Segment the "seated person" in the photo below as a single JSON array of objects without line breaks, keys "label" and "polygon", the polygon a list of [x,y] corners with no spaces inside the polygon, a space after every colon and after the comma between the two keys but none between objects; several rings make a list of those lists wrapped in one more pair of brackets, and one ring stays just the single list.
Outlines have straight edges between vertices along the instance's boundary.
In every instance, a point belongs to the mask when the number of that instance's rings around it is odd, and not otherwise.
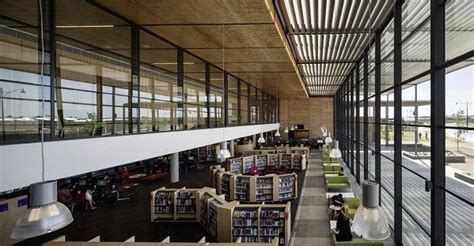
[{"label": "seated person", "polygon": [[331,197],[331,201],[332,201],[331,205],[335,207],[342,208],[343,205],[345,201],[344,202],[343,195],[341,194],[337,194],[339,195],[335,195]]},{"label": "seated person", "polygon": [[336,236],[336,240],[339,241],[350,241],[352,240],[351,223],[350,219],[345,215],[343,211],[340,211],[337,216],[336,228],[335,228],[334,232]]},{"label": "seated person", "polygon": [[72,193],[71,189],[68,188],[70,187],[63,187],[57,191],[58,199],[60,202],[65,204],[71,200],[72,200],[72,196],[71,191]]},{"label": "seated person", "polygon": [[345,174],[344,175],[344,170],[342,167],[339,169],[338,176],[344,176]]}]

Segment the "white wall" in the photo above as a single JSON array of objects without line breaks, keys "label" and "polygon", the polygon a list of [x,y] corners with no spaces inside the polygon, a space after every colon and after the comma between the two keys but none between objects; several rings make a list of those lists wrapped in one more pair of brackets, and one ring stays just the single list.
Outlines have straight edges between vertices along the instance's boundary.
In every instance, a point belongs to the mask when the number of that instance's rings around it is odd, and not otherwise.
[{"label": "white wall", "polygon": [[[280,124],[266,124],[235,127],[156,133],[73,140],[53,141],[44,143],[45,157],[45,180],[53,180],[76,175],[141,160],[207,145],[273,130],[277,129]],[[41,181],[41,160],[40,143],[31,143],[0,146],[0,192],[27,186],[32,183]]]}]

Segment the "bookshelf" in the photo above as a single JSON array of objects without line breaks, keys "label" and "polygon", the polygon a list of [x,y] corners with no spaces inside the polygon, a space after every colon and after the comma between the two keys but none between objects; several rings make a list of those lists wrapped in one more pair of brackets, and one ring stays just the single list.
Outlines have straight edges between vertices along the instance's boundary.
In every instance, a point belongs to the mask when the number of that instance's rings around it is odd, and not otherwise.
[{"label": "bookshelf", "polygon": [[245,156],[247,157],[243,157],[242,172],[245,173],[249,173],[251,168],[255,166],[255,160],[254,156]]},{"label": "bookshelf", "polygon": [[289,244],[289,230],[291,230],[289,223],[290,220],[289,215],[288,208],[279,206],[270,207],[262,207],[260,211],[260,226],[259,233],[260,237],[259,242],[265,243],[272,242],[275,237],[278,237],[279,241],[277,245],[282,246]]},{"label": "bookshelf", "polygon": [[291,168],[292,162],[292,154],[280,154],[280,166],[283,166],[289,169]]},{"label": "bookshelf", "polygon": [[184,190],[180,191],[180,190],[175,193],[176,195],[176,218],[179,219],[195,219],[196,217],[196,191],[192,190]]},{"label": "bookshelf", "polygon": [[212,198],[212,197],[209,193],[205,192],[201,195],[200,196],[200,205],[199,203],[200,211],[199,222],[202,226],[206,228],[208,227],[209,213],[208,214],[209,208],[209,202]]},{"label": "bookshelf", "polygon": [[151,204],[152,210],[151,221],[164,220],[174,220],[175,205],[175,201],[174,197],[176,190],[169,190],[162,188],[152,192]]},{"label": "bookshelf", "polygon": [[269,201],[273,201],[274,199],[274,195],[273,197],[274,191],[274,183],[275,175],[270,175],[272,176],[268,176],[258,177],[256,178],[255,193],[255,201],[258,202]]},{"label": "bookshelf", "polygon": [[243,159],[241,158],[232,158],[227,160],[227,165],[226,169],[230,171],[233,174],[237,174],[242,173],[242,167]]},{"label": "bookshelf", "polygon": [[267,155],[256,155],[255,158],[255,162],[256,166],[259,171],[264,171],[265,169],[266,164],[267,166]]},{"label": "bookshelf", "polygon": [[279,164],[279,155],[277,154],[268,154],[267,157],[267,164],[273,166],[278,166]]},{"label": "bookshelf", "polygon": [[223,194],[225,195],[225,199],[228,201],[232,199],[233,201],[234,193],[234,189],[231,189],[231,179],[232,181],[235,179],[233,175],[228,172],[224,172],[226,173],[218,173],[219,176],[220,174],[218,189],[219,194]]},{"label": "bookshelf", "polygon": [[198,158],[199,162],[215,162],[216,160],[216,147],[213,145],[210,145],[208,146],[199,147],[198,150]]},{"label": "bookshelf", "polygon": [[241,242],[246,243],[255,243],[259,242],[258,232],[259,228],[258,222],[259,218],[258,214],[259,210],[259,205],[255,206],[241,206],[234,208],[232,215],[232,242],[236,242],[240,238]]},{"label": "bookshelf", "polygon": [[222,205],[223,205],[223,203],[216,199],[211,199],[209,202],[209,223],[207,229],[211,236],[215,238],[216,240],[218,237],[218,213],[217,215],[218,207]]},{"label": "bookshelf", "polygon": [[301,171],[302,169],[302,156],[300,155],[293,154],[292,160],[292,164],[291,166],[292,170],[294,170]]},{"label": "bookshelf", "polygon": [[250,182],[251,176],[245,176],[238,175],[235,179],[235,183],[234,188],[235,200],[242,201],[249,201],[250,199]]},{"label": "bookshelf", "polygon": [[279,185],[278,183],[279,190],[278,194],[279,196],[279,200],[281,201],[288,200],[296,198],[297,183],[297,179],[296,175],[290,175],[286,174],[288,175],[280,175],[279,178]]},{"label": "bookshelf", "polygon": [[[185,188],[177,189],[167,189],[162,187],[151,192],[151,221],[156,222],[167,221],[165,220],[157,219],[157,215],[167,215],[170,220],[180,221],[180,215],[185,214],[190,215],[194,213],[188,220],[197,222],[204,227],[217,242],[267,243],[270,242],[277,243],[274,237],[279,237],[279,243],[273,245],[288,246],[291,230],[290,232],[291,214],[290,209],[291,203],[281,204],[241,204],[236,201],[228,202],[215,193],[216,189],[205,187],[198,189],[189,189]],[[160,210],[160,213],[155,213],[156,205],[165,205],[174,210]],[[268,179],[272,177],[264,177]]]}]

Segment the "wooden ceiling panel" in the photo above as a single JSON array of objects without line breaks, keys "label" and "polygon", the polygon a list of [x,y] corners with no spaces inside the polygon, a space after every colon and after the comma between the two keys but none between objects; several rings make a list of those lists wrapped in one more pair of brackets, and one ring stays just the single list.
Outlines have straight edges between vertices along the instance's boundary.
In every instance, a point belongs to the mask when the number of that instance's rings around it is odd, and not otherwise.
[{"label": "wooden ceiling panel", "polygon": [[280,48],[284,47],[278,34],[273,24],[265,24],[263,25],[203,25],[181,26],[148,26],[146,28],[165,37],[172,42],[179,46],[187,49],[192,48],[212,48],[221,49],[224,45],[226,49],[235,48],[245,48],[250,47],[255,49],[276,47]]},{"label": "wooden ceiling panel", "polygon": [[156,24],[177,24],[204,23],[208,24],[223,23],[271,23],[273,22],[269,14],[264,1],[248,0],[156,0],[152,1],[148,0],[98,0],[97,2],[112,9],[122,15],[126,16],[136,23],[141,25]]},{"label": "wooden ceiling panel", "polygon": [[280,49],[227,49],[223,50],[209,49],[187,49],[192,53],[203,58],[216,65],[220,67],[224,60],[227,63],[228,62],[288,62],[288,55],[283,47]]}]

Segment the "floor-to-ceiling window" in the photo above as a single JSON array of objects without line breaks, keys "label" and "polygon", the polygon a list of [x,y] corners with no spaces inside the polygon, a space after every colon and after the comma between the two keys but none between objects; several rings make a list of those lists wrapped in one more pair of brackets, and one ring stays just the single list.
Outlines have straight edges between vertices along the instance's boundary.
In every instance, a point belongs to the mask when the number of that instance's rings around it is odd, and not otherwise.
[{"label": "floor-to-ceiling window", "polygon": [[[360,152],[351,155],[360,155],[361,170],[360,174],[362,178],[364,158],[363,144],[369,144],[368,168],[370,178],[375,179],[375,159],[380,158],[381,183],[381,204],[393,229],[398,222],[402,230],[395,230],[395,239],[404,245],[428,245],[432,244],[461,245],[470,245],[474,239],[473,226],[474,218],[472,213],[474,198],[472,175],[474,171],[474,129],[473,125],[474,99],[474,1],[446,1],[445,5],[431,5],[437,1],[417,0],[399,2],[400,18],[395,13],[392,18],[399,18],[397,21],[389,20],[374,39],[380,38],[380,54],[376,53],[373,43],[367,47],[368,63],[368,93],[364,95],[364,53],[355,69],[359,69],[360,85],[354,89],[361,105],[353,105],[360,110],[360,117],[355,120],[360,122]],[[445,14],[445,36],[432,32],[433,26],[432,11]],[[434,43],[441,40],[445,43],[445,63],[433,66],[433,56],[439,56],[439,50],[433,50]],[[434,179],[441,168],[439,163],[444,163],[444,183]],[[444,68],[444,86],[431,82],[440,81],[435,72]],[[341,107],[345,102],[339,102],[338,120],[343,121],[347,108]],[[380,124],[377,124],[376,111],[376,97],[380,97]],[[439,238],[439,230],[434,229],[439,226],[444,227],[442,238],[445,242],[433,241],[433,238]],[[346,93],[343,86],[335,97],[339,100],[349,100],[342,95]],[[380,56],[380,78],[375,72],[376,63],[374,58]],[[446,216],[442,219],[445,223],[435,223],[441,219],[433,211],[444,211]],[[444,136],[444,144],[432,141],[433,136]],[[445,203],[433,203],[433,198],[445,196]],[[439,100],[444,101],[444,108],[431,108]],[[376,125],[380,130],[380,139],[375,139]],[[434,159],[432,155],[441,153],[444,159]],[[445,93],[432,99],[433,91]],[[345,125],[341,122],[338,129],[345,132]],[[401,206],[396,205],[397,195],[401,200]],[[380,83],[380,92],[375,90],[376,83]],[[362,139],[365,133],[368,137],[367,143]],[[361,104],[367,100],[368,109]],[[437,127],[438,122],[445,122],[441,127]],[[401,189],[401,194],[396,194],[397,187]],[[350,74],[344,83],[350,83]],[[380,147],[380,152],[375,152],[375,147]],[[366,111],[368,121],[363,120]],[[395,26],[398,20],[400,30]],[[397,156],[402,156],[398,163]],[[397,49],[401,55],[397,57]]]}]

